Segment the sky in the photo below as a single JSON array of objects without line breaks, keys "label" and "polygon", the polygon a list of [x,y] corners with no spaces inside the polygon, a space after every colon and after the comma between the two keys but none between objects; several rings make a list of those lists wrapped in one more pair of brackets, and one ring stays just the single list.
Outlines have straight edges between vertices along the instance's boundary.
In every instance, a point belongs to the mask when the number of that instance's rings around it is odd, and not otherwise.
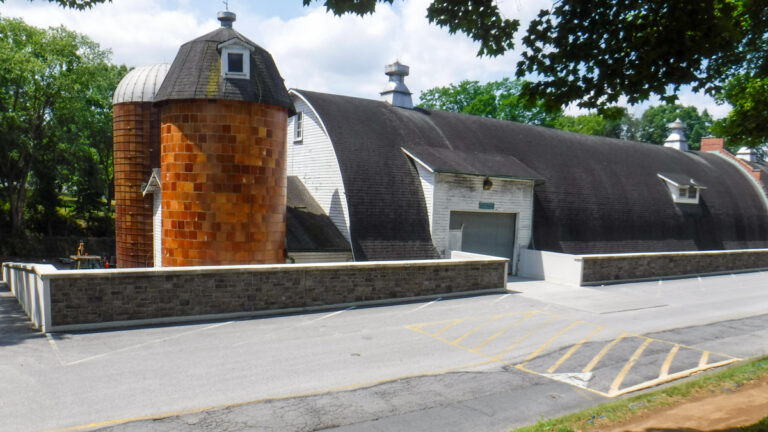
[{"label": "sky", "polygon": [[[229,0],[229,9],[238,15],[234,28],[272,54],[287,87],[376,99],[387,81],[383,66],[396,60],[410,67],[410,76],[405,80],[417,103],[420,92],[436,86],[444,86],[467,79],[483,82],[514,76],[515,66],[520,58],[520,44],[511,52],[497,58],[477,57],[478,45],[462,34],[450,35],[447,30],[429,24],[425,16],[429,0],[395,0],[393,5],[379,5],[375,14],[362,17],[349,15],[338,17],[326,12],[321,2],[316,0],[308,7],[302,7],[302,0]],[[112,62],[133,66],[173,61],[180,45],[219,27],[215,14],[226,6],[219,0],[115,0],[84,11],[64,9],[45,0],[5,0],[0,6],[0,16],[22,18],[29,24],[40,27],[63,26],[87,35],[112,53]],[[520,19],[522,31],[541,8],[550,8],[550,0],[498,0],[499,7],[506,17]],[[680,103],[707,110],[716,118],[726,116],[728,105],[718,105],[708,96],[684,90],[679,96]],[[658,100],[629,108],[636,115]],[[570,114],[584,113],[573,106],[565,111]]]}]

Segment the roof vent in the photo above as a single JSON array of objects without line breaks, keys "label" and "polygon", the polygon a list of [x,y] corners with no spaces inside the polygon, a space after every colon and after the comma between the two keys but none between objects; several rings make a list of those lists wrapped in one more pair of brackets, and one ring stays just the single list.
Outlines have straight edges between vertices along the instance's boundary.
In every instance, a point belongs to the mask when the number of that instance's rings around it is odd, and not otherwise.
[{"label": "roof vent", "polygon": [[221,23],[221,27],[230,28],[234,27],[232,23],[236,20],[236,15],[234,12],[228,11],[219,11],[217,14],[217,18]]},{"label": "roof vent", "polygon": [[746,147],[742,147],[737,151],[736,157],[743,160],[751,162],[757,162],[758,158],[757,151],[754,149]]},{"label": "roof vent", "polygon": [[688,151],[689,149],[687,140],[685,133],[686,125],[678,118],[673,122],[668,124],[667,127],[669,128],[670,134],[665,141],[664,146],[667,147],[673,148],[680,151]]},{"label": "roof vent", "polygon": [[405,108],[413,108],[411,93],[404,82],[404,77],[409,75],[409,67],[396,61],[393,63],[385,66],[385,74],[390,78],[384,89],[380,94],[383,101],[387,102],[394,106]]}]

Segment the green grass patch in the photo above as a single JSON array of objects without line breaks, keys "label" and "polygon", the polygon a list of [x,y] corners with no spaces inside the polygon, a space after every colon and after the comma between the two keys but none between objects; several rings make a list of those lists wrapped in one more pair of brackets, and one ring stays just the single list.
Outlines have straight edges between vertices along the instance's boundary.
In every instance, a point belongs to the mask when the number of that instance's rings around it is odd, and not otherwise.
[{"label": "green grass patch", "polygon": [[[681,383],[652,391],[606,403],[579,412],[554,419],[543,420],[534,425],[516,429],[515,432],[562,432],[585,431],[598,426],[621,422],[631,417],[650,410],[672,405],[690,396],[695,392],[719,392],[725,390],[734,390],[749,382],[768,374],[768,356],[761,358],[739,363],[725,369],[701,375]],[[756,424],[737,430],[745,432],[768,432],[768,416]]]}]

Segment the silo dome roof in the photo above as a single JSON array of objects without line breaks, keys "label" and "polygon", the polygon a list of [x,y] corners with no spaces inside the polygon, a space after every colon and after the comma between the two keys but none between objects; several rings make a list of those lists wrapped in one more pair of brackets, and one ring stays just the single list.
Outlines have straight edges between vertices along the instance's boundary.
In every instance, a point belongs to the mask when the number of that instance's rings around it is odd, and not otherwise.
[{"label": "silo dome roof", "polygon": [[138,67],[132,70],[121,80],[116,89],[113,96],[113,104],[128,102],[153,102],[156,94],[162,83],[170,67],[169,63],[158,63]]}]

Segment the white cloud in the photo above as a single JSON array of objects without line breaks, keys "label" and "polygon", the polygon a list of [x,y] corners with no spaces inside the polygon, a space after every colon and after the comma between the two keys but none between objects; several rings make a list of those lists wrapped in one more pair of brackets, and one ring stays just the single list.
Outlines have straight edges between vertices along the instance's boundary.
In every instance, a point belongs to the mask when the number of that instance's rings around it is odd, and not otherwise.
[{"label": "white cloud", "polygon": [[[275,16],[260,16],[258,11],[270,9],[244,4],[235,24],[236,29],[271,52],[287,85],[291,87],[371,98],[377,98],[386,81],[383,71],[384,65],[398,59],[411,67],[411,74],[405,81],[416,98],[422,91],[435,86],[443,86],[466,79],[484,81],[513,76],[520,50],[519,36],[516,51],[496,58],[476,58],[478,45],[462,34],[451,35],[444,29],[429,24],[425,16],[429,0],[404,0],[393,7],[380,4],[376,13],[365,17],[350,16],[338,17],[328,13],[317,2],[286,19]],[[219,27],[214,15],[222,4],[205,0],[169,0],[161,2],[149,0],[114,0],[85,11],[66,10],[42,0],[6,0],[0,11],[4,16],[22,17],[29,24],[43,27],[61,25],[86,34],[113,52],[113,61],[131,66],[173,60],[180,45]],[[499,5],[504,16],[521,20],[520,36],[527,28],[527,24],[540,10],[551,5],[549,0],[500,0]],[[680,95],[681,102],[706,108],[716,117],[727,114],[727,107],[716,105],[710,98],[686,92]],[[297,3],[302,0],[280,0]]]}]

